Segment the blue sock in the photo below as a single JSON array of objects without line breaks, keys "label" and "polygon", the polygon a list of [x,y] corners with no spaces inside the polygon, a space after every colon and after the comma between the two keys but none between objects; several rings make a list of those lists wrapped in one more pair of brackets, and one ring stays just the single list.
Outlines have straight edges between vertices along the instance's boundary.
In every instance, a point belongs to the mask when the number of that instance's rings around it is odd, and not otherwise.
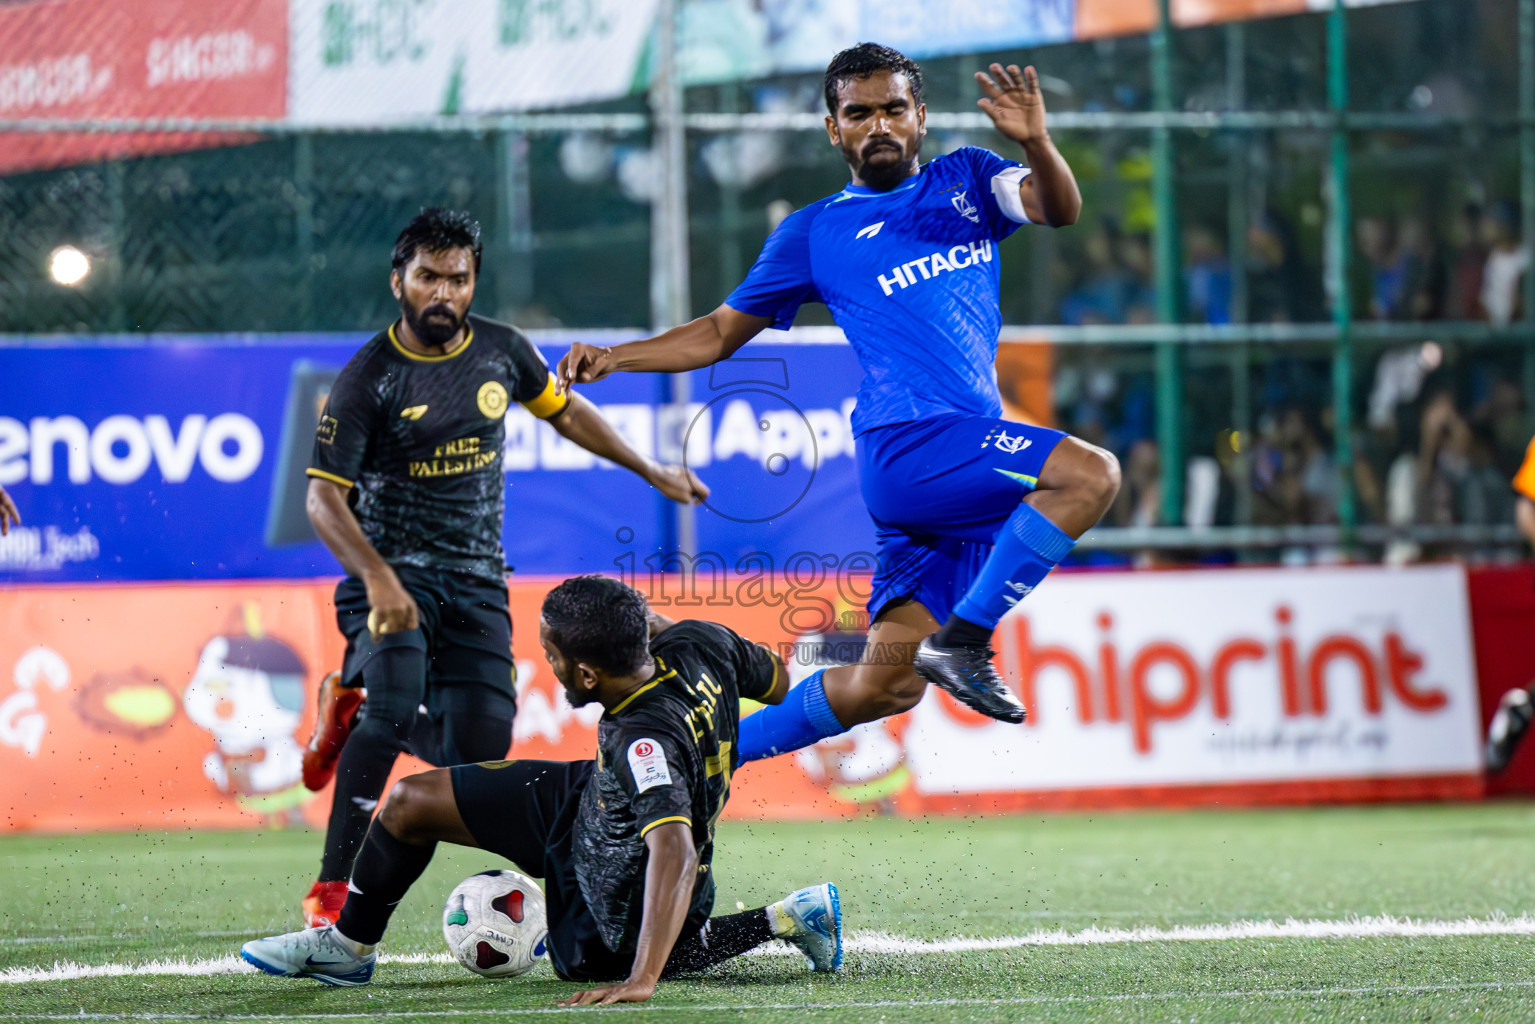
[{"label": "blue sock", "polygon": [[739,721],[740,763],[762,759],[793,751],[846,731],[829,706],[822,683],[823,670],[818,670],[790,690],[781,704],[767,706]]},{"label": "blue sock", "polygon": [[990,630],[1010,608],[1034,589],[1074,546],[1075,541],[1030,504],[1021,503],[999,532],[993,549],[977,577],[954,609],[953,615]]}]

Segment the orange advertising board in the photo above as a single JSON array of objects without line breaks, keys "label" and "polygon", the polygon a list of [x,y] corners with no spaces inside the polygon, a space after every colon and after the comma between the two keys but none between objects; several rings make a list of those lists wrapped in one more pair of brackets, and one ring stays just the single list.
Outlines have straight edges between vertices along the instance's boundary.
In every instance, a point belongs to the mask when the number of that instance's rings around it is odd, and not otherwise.
[{"label": "orange advertising board", "polygon": [[[1030,808],[1461,798],[1480,796],[1480,713],[1463,568],[1430,567],[1063,574],[1007,616],[996,633],[999,668],[1030,709],[1024,728],[985,720],[935,689],[909,714],[860,726],[806,750],[742,767],[727,814],[736,818],[819,818],[876,813],[982,813]],[[0,832],[323,825],[331,797],[300,785],[301,747],[310,733],[317,682],[342,659],[328,582],[19,588],[0,594]],[[712,618],[783,653],[796,680],[821,665],[856,661],[863,651],[866,579],[809,557],[789,574],[703,573],[691,592],[663,573],[635,581],[670,618]],[[543,658],[535,635],[539,607],[553,579],[515,578],[510,585],[519,706],[510,756],[579,760],[593,755],[600,707],[571,708]],[[425,767],[402,757],[396,776]]]},{"label": "orange advertising board", "polygon": [[[0,589],[0,817],[0,831],[82,831],[151,828],[324,825],[331,794],[310,794],[300,783],[301,752],[312,725],[317,683],[342,660],[343,642],[335,629],[331,582],[192,584]],[[512,753],[518,757],[576,759],[593,756],[597,708],[570,709],[543,659],[536,635],[538,608],[552,581],[516,580],[510,589],[520,698]],[[786,610],[783,601],[717,610],[695,604],[670,581],[649,588],[672,615],[716,617],[755,639],[778,644],[791,636],[781,620],[804,621],[829,612],[834,603],[819,597]],[[767,817],[829,813],[836,803],[791,764],[758,766],[735,801],[739,811]],[[427,767],[407,756],[396,769],[397,776]]]}]

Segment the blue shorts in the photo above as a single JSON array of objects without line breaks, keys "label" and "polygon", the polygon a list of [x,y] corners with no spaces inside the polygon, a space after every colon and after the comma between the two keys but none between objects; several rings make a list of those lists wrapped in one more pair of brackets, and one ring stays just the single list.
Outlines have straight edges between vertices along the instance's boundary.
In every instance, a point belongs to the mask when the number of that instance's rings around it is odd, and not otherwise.
[{"label": "blue shorts", "polygon": [[1001,527],[1027,493],[1033,490],[1046,459],[1066,434],[1057,430],[986,417],[957,415],[872,428],[857,439],[861,491],[876,528],[878,562],[868,607],[871,623],[889,602],[906,597],[923,604],[941,624],[976,578]]}]

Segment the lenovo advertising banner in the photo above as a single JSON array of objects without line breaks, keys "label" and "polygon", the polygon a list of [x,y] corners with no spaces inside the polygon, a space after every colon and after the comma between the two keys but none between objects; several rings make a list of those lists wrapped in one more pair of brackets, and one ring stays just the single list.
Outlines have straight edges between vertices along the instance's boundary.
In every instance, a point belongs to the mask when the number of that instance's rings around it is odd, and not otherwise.
[{"label": "lenovo advertising banner", "polygon": [[[985,813],[1026,808],[1463,798],[1480,795],[1479,708],[1463,568],[1443,567],[1060,574],[1001,623],[999,667],[1030,709],[1027,725],[1011,726],[984,719],[931,688],[915,711],[738,771],[729,814],[738,818],[815,818],[868,813]],[[313,721],[315,684],[342,656],[327,581],[0,588],[0,831],[323,824],[330,793],[311,794],[300,784],[300,757]],[[712,618],[784,653],[795,676],[862,654],[866,624],[857,611],[868,591],[861,567],[797,558],[773,573],[752,562],[706,572],[695,588],[642,564],[627,576],[666,616]],[[572,709],[544,660],[535,635],[539,605],[554,579],[512,579],[511,594],[518,701],[511,756],[569,759],[592,757],[600,708]],[[398,775],[424,767],[404,758]]]},{"label": "lenovo advertising banner", "polygon": [[[281,118],[286,114],[288,0],[228,0],[216,4],[189,0],[40,0],[0,5],[0,120],[178,118],[198,119]],[[239,141],[239,137],[202,133],[0,133],[0,174]]]},{"label": "lenovo advertising banner", "polygon": [[[26,521],[0,541],[0,581],[29,582],[291,578],[334,575],[340,567],[311,532],[303,506],[315,424],[332,380],[366,337],[285,335],[273,337],[188,337],[108,342],[37,342],[8,346],[0,379],[0,483],[14,494]],[[582,389],[639,452],[672,462],[687,461],[714,491],[696,511],[702,559],[724,565],[761,552],[776,560],[801,551],[835,562],[872,551],[873,527],[859,497],[849,416],[861,373],[847,344],[792,344],[761,339],[724,364],[692,374],[692,402],[684,408],[661,401],[659,376],[621,374]],[[605,465],[520,408],[507,413],[505,545],[509,563],[518,573],[608,571],[672,558],[676,507],[633,474]],[[579,339],[611,344],[614,336],[569,334],[539,339],[551,366]],[[110,382],[110,386],[58,386],[59,381]]]}]

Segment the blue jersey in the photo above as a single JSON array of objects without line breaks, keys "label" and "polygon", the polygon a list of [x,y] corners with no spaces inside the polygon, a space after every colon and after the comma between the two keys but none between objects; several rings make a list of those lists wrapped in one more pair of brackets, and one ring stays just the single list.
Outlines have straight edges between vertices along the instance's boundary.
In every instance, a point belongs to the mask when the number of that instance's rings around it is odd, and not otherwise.
[{"label": "blue jersey", "polygon": [[750,315],[771,317],[775,328],[788,328],[803,302],[824,301],[856,351],[865,372],[852,421],[855,436],[876,427],[948,414],[1000,416],[1001,404],[994,373],[1000,322],[998,242],[1027,220],[1018,189],[1028,170],[981,148],[966,147],[930,161],[897,188],[886,193],[852,185],[787,217],[770,237],[746,279],[725,301],[732,308]]}]

